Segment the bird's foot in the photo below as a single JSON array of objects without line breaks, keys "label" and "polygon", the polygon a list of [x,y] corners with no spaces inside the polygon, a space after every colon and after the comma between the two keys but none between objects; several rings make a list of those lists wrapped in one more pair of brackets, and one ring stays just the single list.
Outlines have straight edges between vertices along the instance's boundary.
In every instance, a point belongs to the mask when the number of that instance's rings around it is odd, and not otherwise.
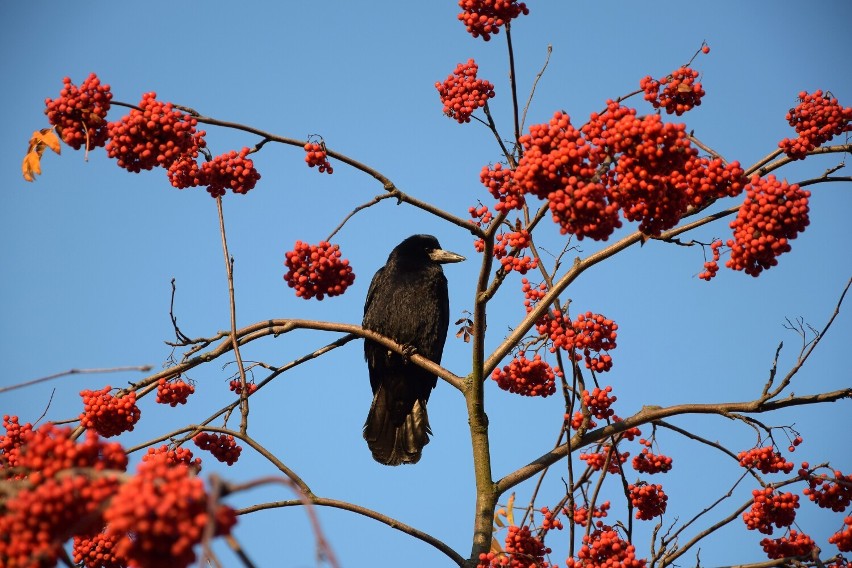
[{"label": "bird's foot", "polygon": [[404,345],[401,355],[404,363],[407,364],[409,363],[411,356],[417,354],[417,348],[411,345]]}]

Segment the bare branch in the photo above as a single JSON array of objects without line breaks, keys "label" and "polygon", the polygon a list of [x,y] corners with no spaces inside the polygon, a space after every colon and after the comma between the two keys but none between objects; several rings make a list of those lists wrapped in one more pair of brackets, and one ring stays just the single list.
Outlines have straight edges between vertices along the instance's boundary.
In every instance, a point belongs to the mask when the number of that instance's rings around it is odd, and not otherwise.
[{"label": "bare branch", "polygon": [[72,369],[32,380],[7,386],[0,387],[0,393],[8,392],[13,390],[30,386],[70,375],[85,374],[113,373],[134,371],[143,372],[148,372],[154,367],[151,365],[143,365],[141,366],[129,366],[105,368]]}]

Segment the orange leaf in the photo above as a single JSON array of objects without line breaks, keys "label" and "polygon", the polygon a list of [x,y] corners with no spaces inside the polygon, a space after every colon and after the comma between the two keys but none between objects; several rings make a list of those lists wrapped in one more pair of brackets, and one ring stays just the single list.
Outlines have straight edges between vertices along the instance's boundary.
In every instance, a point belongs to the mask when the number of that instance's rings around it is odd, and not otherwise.
[{"label": "orange leaf", "polygon": [[513,506],[516,494],[512,493],[508,500],[506,508],[507,512],[507,520],[510,525],[515,525],[513,515]]},{"label": "orange leaf", "polygon": [[502,548],[500,544],[496,539],[497,538],[492,537],[492,541],[490,551],[496,554],[502,552]]},{"label": "orange leaf", "polygon": [[40,131],[41,137],[41,141],[49,148],[57,154],[61,154],[61,149],[60,142],[58,137],[52,128],[46,128],[41,130]]},{"label": "orange leaf", "polygon": [[694,89],[690,86],[682,83],[678,85],[678,92],[683,93],[692,91]]},{"label": "orange leaf", "polygon": [[26,155],[22,164],[22,171],[24,179],[29,182],[35,181],[35,176],[41,174],[40,161],[40,156],[38,152],[31,150]]}]

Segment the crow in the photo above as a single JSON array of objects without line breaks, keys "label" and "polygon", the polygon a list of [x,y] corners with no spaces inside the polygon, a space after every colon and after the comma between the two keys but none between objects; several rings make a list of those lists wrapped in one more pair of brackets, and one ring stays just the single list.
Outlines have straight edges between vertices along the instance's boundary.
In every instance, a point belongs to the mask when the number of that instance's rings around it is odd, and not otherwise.
[{"label": "crow", "polygon": [[390,338],[405,347],[406,355],[400,355],[373,341],[365,340],[364,349],[373,395],[372,403],[363,430],[363,435],[376,461],[388,465],[419,462],[423,445],[428,443],[431,432],[426,407],[432,389],[436,386],[437,377],[409,360],[408,356],[415,353],[440,364],[449,323],[449,304],[447,282],[440,264],[464,261],[464,256],[443,250],[435,236],[419,234],[405,239],[390,253],[386,265],[378,270],[372,279],[366,298],[362,327]]}]

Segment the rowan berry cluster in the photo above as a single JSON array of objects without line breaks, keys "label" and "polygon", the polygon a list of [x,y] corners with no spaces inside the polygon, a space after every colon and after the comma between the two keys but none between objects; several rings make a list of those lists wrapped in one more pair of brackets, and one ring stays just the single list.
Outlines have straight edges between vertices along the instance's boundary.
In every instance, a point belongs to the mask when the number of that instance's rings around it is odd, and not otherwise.
[{"label": "rowan berry cluster", "polygon": [[[6,566],[37,567],[54,565],[65,541],[76,535],[82,535],[98,531],[104,523],[100,512],[118,488],[118,475],[127,468],[127,456],[119,444],[102,442],[96,432],[89,430],[80,444],[71,439],[71,429],[58,427],[48,423],[33,431],[22,426],[15,450],[16,470],[9,487],[12,491],[5,497],[0,518],[0,565]],[[7,423],[18,423],[10,418]],[[10,477],[3,471],[6,480]],[[93,472],[84,474],[79,471]]]},{"label": "rowan berry cluster", "polygon": [[701,105],[701,99],[705,94],[701,84],[695,82],[699,74],[696,70],[684,66],[674,71],[670,75],[659,80],[655,80],[650,76],[644,77],[640,82],[640,87],[645,93],[644,98],[653,105],[655,109],[664,108],[668,114],[675,114],[679,116],[695,107]]},{"label": "rowan berry cluster", "polygon": [[676,225],[688,208],[689,203],[684,176],[689,160],[697,155],[697,150],[691,147],[684,124],[663,123],[659,114],[637,118],[634,113],[625,114],[613,127],[607,127],[602,133],[603,146],[621,154],[606,174],[611,199],[619,205],[626,220],[639,221],[639,230],[646,234],[655,236]]},{"label": "rowan berry cluster", "polygon": [[250,150],[244,147],[239,153],[233,151],[214,157],[211,161],[203,163],[201,167],[201,176],[202,184],[207,186],[207,190],[213,198],[223,196],[229,188],[236,194],[245,194],[255,187],[260,175],[254,167],[253,161],[247,158]]},{"label": "rowan berry cluster", "polygon": [[801,189],[797,184],[790,185],[785,181],[778,181],[772,174],[764,178],[754,176],[747,188],[745,201],[740,207],[737,218],[730,223],[734,238],[727,241],[727,245],[731,250],[730,258],[725,265],[735,270],[743,270],[748,274],[756,277],[764,270],[776,265],[778,256],[791,250],[789,241],[796,238],[809,224],[808,208],[809,191]]},{"label": "rowan berry cluster", "polygon": [[755,468],[766,474],[779,472],[790,473],[794,467],[793,463],[787,461],[775,450],[774,446],[771,445],[740,452],[737,456],[741,466],[748,468]]},{"label": "rowan berry cluster", "polygon": [[829,537],[828,542],[834,545],[842,552],[852,552],[852,516],[848,516],[844,518],[844,528]]},{"label": "rowan berry cluster", "polygon": [[632,460],[632,465],[635,470],[641,473],[653,474],[660,473],[666,473],[672,469],[672,458],[664,455],[654,454],[651,450],[651,441],[640,438],[639,443],[644,446],[643,450]]},{"label": "rowan berry cluster", "polygon": [[200,432],[193,437],[193,441],[200,449],[208,451],[218,460],[230,466],[234,464],[239,458],[241,453],[242,447],[237,445],[234,436],[230,435],[204,432]]},{"label": "rowan berry cluster", "polygon": [[91,73],[78,88],[66,76],[63,80],[64,86],[57,99],[46,98],[45,103],[46,107],[45,112],[49,121],[56,129],[63,141],[77,151],[85,144],[87,150],[104,146],[107,140],[107,128],[106,117],[110,107],[112,96],[109,85],[102,84],[96,74]]},{"label": "rowan berry cluster", "polygon": [[687,200],[690,206],[701,207],[713,200],[723,197],[737,197],[747,185],[749,180],[739,162],[735,161],[726,164],[719,158],[708,158],[693,156],[684,166],[684,182]]},{"label": "rowan berry cluster", "polygon": [[189,395],[193,394],[195,390],[194,386],[185,382],[182,380],[168,381],[164,378],[160,378],[158,384],[156,402],[162,404],[168,404],[174,408],[179,404],[186,404]]},{"label": "rowan berry cluster", "polygon": [[583,405],[587,406],[592,416],[601,419],[605,419],[610,417],[615,413],[611,407],[618,397],[609,395],[612,391],[612,386],[606,386],[603,390],[596,386],[591,393],[587,390],[582,390],[582,401]]},{"label": "rowan berry cluster", "polygon": [[492,34],[496,35],[502,27],[521,14],[528,15],[529,11],[525,3],[514,0],[459,0],[458,6],[463,10],[457,17],[465,25],[467,30],[474,38],[481,37],[485,41],[489,41]]},{"label": "rowan berry cluster", "polygon": [[523,194],[517,185],[514,180],[513,170],[504,167],[499,162],[492,167],[484,166],[480,173],[480,179],[482,184],[487,188],[489,192],[497,201],[495,208],[498,212],[507,212],[514,209],[522,209],[524,202]]},{"label": "rowan berry cluster", "polygon": [[590,148],[579,131],[572,126],[568,115],[558,111],[548,123],[531,126],[529,134],[521,136],[519,140],[524,149],[524,154],[514,172],[515,190],[523,194],[528,193],[547,200],[554,221],[559,224],[561,234],[571,233],[581,239],[587,237],[597,240],[606,240],[621,223],[618,217],[618,206],[611,199],[604,185],[595,179],[597,162],[589,161]]},{"label": "rowan berry cluster", "polygon": [[118,121],[107,124],[109,141],[106,146],[108,156],[116,159],[119,166],[131,172],[138,173],[142,170],[150,170],[157,166],[168,168],[177,160],[183,158],[196,158],[199,150],[207,144],[204,139],[205,131],[196,131],[197,121],[194,117],[176,110],[172,103],[166,103],[156,100],[156,92],[144,93],[138,109],[133,109]]},{"label": "rowan berry cluster", "polygon": [[99,532],[95,535],[81,536],[75,536],[73,540],[72,553],[75,563],[85,568],[125,568],[129,563],[128,559],[116,553],[115,549],[117,545],[117,535],[105,532]]},{"label": "rowan berry cluster", "polygon": [[[600,471],[607,465],[607,472],[611,474],[618,474],[620,471],[620,465],[626,462],[629,456],[629,452],[620,453],[617,449],[613,449],[610,456],[610,450],[611,446],[605,444],[599,451],[590,453],[581,453],[578,457],[582,460],[594,471]],[[609,463],[607,464],[607,458],[609,458]]]},{"label": "rowan berry cluster", "polygon": [[496,553],[492,552],[480,554],[478,568],[496,568],[500,567],[519,568],[526,568],[533,566],[540,568],[551,568],[551,564],[543,558],[552,551],[545,546],[541,540],[531,534],[530,530],[527,526],[519,527],[513,525],[508,527],[508,532],[503,553]]},{"label": "rowan berry cluster", "polygon": [[786,155],[793,159],[804,159],[808,153],[841,133],[852,131],[852,107],[841,107],[837,100],[821,90],[810,93],[803,91],[799,93],[799,104],[794,108],[790,109],[786,116],[790,126],[794,127],[798,137],[794,139],[785,138],[779,142],[779,146]]},{"label": "rowan berry cluster", "polygon": [[84,390],[80,392],[84,405],[84,410],[80,417],[81,426],[93,429],[104,437],[110,437],[118,435],[126,431],[132,431],[141,416],[141,412],[136,403],[136,393],[132,391],[120,397],[115,397],[110,394],[112,387],[108,385],[98,391]]},{"label": "rowan berry cluster", "polygon": [[17,476],[8,473],[7,471],[18,466],[18,455],[21,446],[32,434],[32,425],[28,423],[20,425],[18,416],[3,415],[2,425],[6,432],[5,435],[0,435],[0,477],[5,478],[17,478]]},{"label": "rowan berry cluster", "polygon": [[[538,332],[549,337],[552,343],[550,350],[554,352],[560,348],[569,351],[572,359],[578,361],[584,358],[586,367],[598,372],[604,372],[612,369],[612,357],[607,353],[601,355],[602,351],[610,351],[616,347],[617,324],[601,315],[588,312],[579,315],[573,323],[565,318],[561,311],[555,310],[549,314],[542,317],[536,324]],[[577,352],[582,350],[582,356]]]},{"label": "rowan berry cluster", "polygon": [[305,160],[308,166],[312,168],[318,166],[318,171],[321,173],[333,174],[333,169],[328,159],[327,150],[324,142],[321,139],[319,142],[311,141],[308,142],[303,146],[306,153]]},{"label": "rowan berry cluster", "polygon": [[161,454],[139,464],[136,475],[120,487],[111,504],[104,514],[108,533],[116,536],[115,553],[141,566],[159,566],[167,562],[171,566],[186,567],[195,561],[194,546],[201,542],[209,523],[214,525],[213,534],[228,535],[236,520],[233,509],[219,505],[211,517],[208,500],[202,481],[194,475],[192,469],[182,464],[170,464],[166,456]]},{"label": "rowan berry cluster", "polygon": [[824,475],[810,475],[806,478],[809,486],[802,491],[810,500],[819,506],[839,513],[845,511],[852,502],[852,474],[844,476],[840,470],[834,472],[834,479],[830,479]]},{"label": "rowan berry cluster", "polygon": [[[584,526],[588,525],[589,517],[589,507],[578,507],[575,505],[573,513],[569,512],[567,509],[563,512],[577,525]],[[611,505],[610,501],[606,501],[598,507],[592,507],[591,512],[591,518],[603,518],[607,516],[609,509]]]},{"label": "rowan berry cluster", "polygon": [[489,98],[495,97],[494,85],[485,79],[477,79],[478,66],[472,58],[465,63],[459,63],[451,75],[442,83],[434,83],[443,104],[443,113],[449,117],[455,119],[459,124],[470,122],[470,117],[474,111],[486,105]]},{"label": "rowan berry cluster", "polygon": [[504,270],[507,272],[514,271],[524,274],[531,269],[538,267],[538,259],[527,256],[520,256],[520,254],[511,254],[512,251],[520,251],[528,247],[531,242],[530,232],[522,228],[515,231],[498,234],[496,239],[493,253],[495,258],[499,259]]},{"label": "rowan berry cluster", "polygon": [[331,297],[341,295],[354,282],[355,276],[347,259],[341,259],[340,247],[324,241],[315,246],[301,241],[297,241],[293,250],[286,253],[286,265],[289,271],[284,275],[284,279],[290,288],[295,288],[297,296],[307,300],[315,297],[320,301],[326,296]]},{"label": "rowan berry cluster", "polygon": [[722,245],[722,240],[714,240],[710,245],[712,256],[712,260],[704,262],[704,271],[698,274],[698,278],[709,281],[717,274],[719,268],[718,263],[720,259],[720,249]]},{"label": "rowan berry cluster", "polygon": [[663,490],[662,486],[641,482],[637,484],[629,484],[628,487],[629,496],[632,506],[637,509],[636,518],[642,520],[650,520],[665,513],[667,505],[667,496]]},{"label": "rowan berry cluster", "polygon": [[[583,425],[586,417],[581,411],[576,411],[572,416],[566,413],[564,416],[564,420],[570,423],[570,427],[575,430],[580,429]],[[585,427],[588,429],[595,428],[597,425],[597,423],[589,418],[588,422]]]},{"label": "rowan berry cluster", "polygon": [[[241,395],[242,393],[242,386],[240,380],[234,379],[229,382],[229,389],[236,394]],[[257,384],[250,382],[246,382],[246,389],[249,395],[253,394],[258,388]]]},{"label": "rowan berry cluster", "polygon": [[[478,227],[489,224],[493,218],[493,214],[489,210],[487,206],[480,205],[479,207],[469,207],[469,213],[473,220],[470,222]],[[484,251],[484,244],[481,240],[477,242],[482,243],[482,248]]]},{"label": "rowan berry cluster", "polygon": [[540,511],[544,517],[540,524],[541,531],[560,530],[564,527],[561,521],[557,516],[558,512],[551,511],[548,507],[542,507]]},{"label": "rowan berry cluster", "polygon": [[173,465],[182,464],[191,468],[196,474],[201,471],[202,464],[200,458],[193,458],[192,451],[187,448],[181,447],[171,447],[167,445],[163,445],[156,448],[148,448],[147,453],[142,456],[142,461],[159,460],[160,456],[164,456],[167,463]]},{"label": "rowan berry cluster", "polygon": [[795,509],[799,508],[798,495],[791,493],[776,493],[772,488],[768,487],[763,489],[757,489],[752,492],[754,500],[751,509],[743,513],[742,517],[748,530],[757,530],[763,534],[773,534],[773,526],[780,528],[790,526],[795,519]]},{"label": "rowan berry cluster", "polygon": [[527,314],[532,310],[538,301],[546,295],[547,289],[546,284],[543,282],[534,287],[527,278],[522,278],[522,291],[525,297],[524,304]]},{"label": "rowan berry cluster", "polygon": [[608,526],[603,525],[583,537],[583,545],[577,553],[577,557],[566,559],[566,568],[643,568],[647,565],[645,559],[637,559],[635,547],[622,539],[617,532]]},{"label": "rowan berry cluster", "polygon": [[527,359],[523,351],[508,364],[501,369],[497,368],[492,374],[492,379],[496,381],[501,389],[524,396],[537,396],[546,397],[555,393],[555,377],[562,375],[561,371],[553,369],[548,363],[542,360],[540,355],[536,354],[532,360]]},{"label": "rowan berry cluster", "polygon": [[763,538],[760,543],[764,551],[770,559],[779,559],[788,557],[801,556],[809,554],[814,550],[815,544],[812,538],[805,534],[797,532],[795,529],[791,529],[787,535],[777,539]]}]

